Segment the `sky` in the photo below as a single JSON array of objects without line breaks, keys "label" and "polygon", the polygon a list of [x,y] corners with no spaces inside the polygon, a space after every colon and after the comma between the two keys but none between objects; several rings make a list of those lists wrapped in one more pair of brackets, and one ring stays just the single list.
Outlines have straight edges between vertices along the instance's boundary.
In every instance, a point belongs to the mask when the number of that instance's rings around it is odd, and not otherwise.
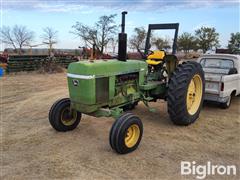
[{"label": "sky", "polygon": [[[71,33],[72,27],[77,21],[92,26],[97,21],[100,16],[104,15],[117,14],[117,16],[115,20],[117,24],[121,24],[121,12],[125,10],[129,12],[126,17],[126,30],[129,38],[133,33],[134,28],[142,26],[147,29],[148,24],[169,23],[180,23],[179,35],[184,32],[189,32],[193,34],[196,29],[202,26],[215,27],[217,32],[220,34],[220,43],[223,48],[227,46],[228,41],[230,37],[230,33],[240,32],[240,0],[168,0],[115,0],[104,0],[100,1],[94,0],[81,1],[75,0],[0,0],[1,10],[1,20],[0,25],[1,27],[5,26],[24,25],[30,30],[35,32],[35,38],[33,44],[40,44],[43,31],[42,29],[46,27],[52,27],[58,31],[58,41],[57,48],[74,48],[84,45],[78,37]],[[173,37],[173,31],[161,31],[161,32],[156,33],[162,37],[166,36]],[[3,50],[6,46],[2,43],[0,50]],[[45,48],[44,46],[38,47],[41,48]]]}]

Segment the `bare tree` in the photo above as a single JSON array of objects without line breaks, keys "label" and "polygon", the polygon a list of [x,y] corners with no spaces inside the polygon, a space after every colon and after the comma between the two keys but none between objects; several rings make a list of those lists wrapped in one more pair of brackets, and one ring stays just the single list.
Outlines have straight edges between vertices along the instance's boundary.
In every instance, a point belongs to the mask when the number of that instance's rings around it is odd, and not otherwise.
[{"label": "bare tree", "polygon": [[137,27],[134,29],[134,33],[131,37],[129,41],[130,47],[131,49],[135,49],[139,52],[142,53],[140,52],[144,47],[145,39],[147,35],[147,34],[146,30],[142,27]]},{"label": "bare tree", "polygon": [[33,41],[34,36],[34,32],[29,30],[28,30],[26,26],[22,26],[16,25],[11,29],[11,28],[7,26],[3,26],[0,31],[0,35],[2,42],[13,47],[16,52],[19,47],[19,52],[21,55],[23,46],[25,46],[29,44],[29,43]]},{"label": "bare tree", "polygon": [[1,41],[6,44],[9,45],[11,45],[14,49],[15,50],[17,49],[16,44],[14,43],[16,43],[14,39],[12,38],[14,38],[12,32],[11,28],[6,26],[3,26],[2,30],[1,28]]},{"label": "bare tree", "polygon": [[[92,46],[97,43],[97,31],[93,28],[89,26],[85,25],[84,25],[81,23],[77,22],[76,25],[75,25],[71,27],[75,29],[72,33],[80,37],[84,42],[85,46],[90,46],[88,47]],[[97,45],[98,51],[99,49]]]},{"label": "bare tree", "polygon": [[105,15],[100,17],[98,21],[96,22],[94,27],[91,27],[83,24],[79,22],[75,22],[77,23],[71,27],[75,30],[74,31],[70,33],[72,33],[80,37],[87,45],[91,47],[91,46],[95,45],[97,50],[102,54],[103,54],[104,49],[109,42],[113,37],[114,34],[116,33],[117,27],[115,24],[114,18],[116,17],[116,14],[114,14],[107,16]]},{"label": "bare tree", "polygon": [[159,37],[155,38],[157,37],[153,38],[152,42],[153,46],[154,44],[158,50],[164,50],[162,49],[166,50],[170,48],[171,48],[169,41],[167,38],[163,39]]},{"label": "bare tree", "polygon": [[112,49],[112,53],[115,53],[116,48],[118,44],[118,39],[114,38],[112,38],[112,40],[111,38],[109,42]]},{"label": "bare tree", "polygon": [[49,46],[49,55],[52,51],[53,47],[53,45],[57,43],[57,33],[59,32],[50,27],[47,27],[43,29],[43,33],[41,37],[43,39],[43,43]]}]

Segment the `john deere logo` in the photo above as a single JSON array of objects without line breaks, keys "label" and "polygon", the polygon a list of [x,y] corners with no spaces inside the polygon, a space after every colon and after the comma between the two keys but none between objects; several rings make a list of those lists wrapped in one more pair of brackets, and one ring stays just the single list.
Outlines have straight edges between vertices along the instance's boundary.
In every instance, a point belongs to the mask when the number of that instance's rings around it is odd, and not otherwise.
[{"label": "john deere logo", "polygon": [[79,82],[79,81],[75,79],[73,80],[72,81],[74,86],[78,86]]}]

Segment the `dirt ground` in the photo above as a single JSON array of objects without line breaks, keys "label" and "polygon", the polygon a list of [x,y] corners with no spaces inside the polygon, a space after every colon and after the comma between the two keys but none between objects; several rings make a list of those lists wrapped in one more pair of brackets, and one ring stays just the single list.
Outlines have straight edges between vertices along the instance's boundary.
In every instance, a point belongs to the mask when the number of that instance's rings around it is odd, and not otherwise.
[{"label": "dirt ground", "polygon": [[142,119],[144,126],[144,132],[142,141],[138,149],[132,153],[125,155],[119,155],[111,150],[108,139],[111,126],[113,122],[113,118],[96,118],[84,115],[78,128],[73,131],[64,133],[60,133],[52,129],[48,121],[48,112],[52,104],[59,98],[67,97],[68,93],[65,73],[61,73],[49,75],[31,73],[27,74],[10,75],[6,76],[1,79],[1,142],[1,179],[105,179],[190,179],[194,176],[180,176],[180,161],[196,161],[197,164],[206,164],[208,160],[213,164],[238,165],[238,169],[237,176],[208,176],[208,179],[239,179],[240,155],[240,107],[240,97],[234,98],[231,107],[226,110],[221,109],[215,104],[205,104],[200,117],[193,125],[186,127],[179,127],[172,124],[168,116],[167,111],[166,102],[162,101],[155,103],[151,103],[151,107],[155,107],[157,111],[153,113],[148,111],[141,102],[133,112]]}]

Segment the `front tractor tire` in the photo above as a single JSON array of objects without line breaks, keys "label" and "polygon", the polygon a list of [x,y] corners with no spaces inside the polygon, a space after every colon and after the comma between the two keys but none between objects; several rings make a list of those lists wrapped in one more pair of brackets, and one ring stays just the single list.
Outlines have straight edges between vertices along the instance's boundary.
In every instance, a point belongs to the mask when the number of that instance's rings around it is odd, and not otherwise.
[{"label": "front tractor tire", "polygon": [[136,116],[131,113],[127,113],[125,114],[124,114],[118,118],[116,120],[112,126],[109,138],[110,144],[113,150],[120,154],[126,154],[131,152],[135,150],[138,146],[141,140],[143,132],[143,125],[140,119]]},{"label": "front tractor tire", "polygon": [[52,127],[56,130],[62,132],[68,131],[72,130],[76,128],[80,122],[81,118],[81,113],[73,109],[71,111],[70,106],[71,102],[69,98],[65,98],[57,101],[53,104],[49,112],[49,121]]},{"label": "front tractor tire", "polygon": [[205,82],[204,73],[200,64],[196,62],[186,62],[179,65],[173,73],[170,79],[168,89],[167,103],[168,105],[168,112],[173,123],[177,125],[188,125],[196,121],[199,116],[202,106],[204,98]]}]

